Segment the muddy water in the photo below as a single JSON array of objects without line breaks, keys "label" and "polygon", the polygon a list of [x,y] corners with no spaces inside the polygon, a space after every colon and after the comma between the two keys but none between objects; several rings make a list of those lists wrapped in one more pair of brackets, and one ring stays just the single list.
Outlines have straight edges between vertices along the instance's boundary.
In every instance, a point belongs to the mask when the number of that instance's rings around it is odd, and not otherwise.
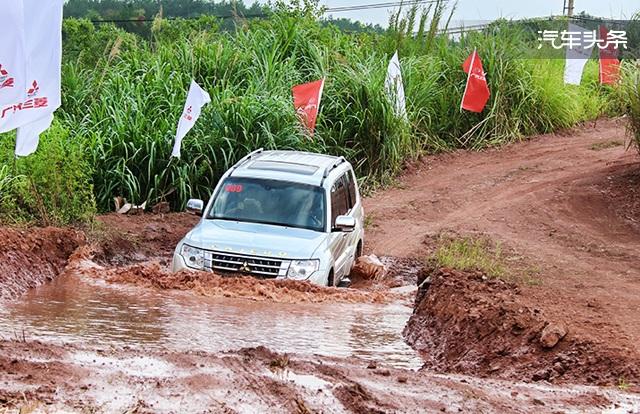
[{"label": "muddy water", "polygon": [[106,346],[128,346],[135,349],[223,351],[262,345],[279,352],[344,357],[355,356],[405,368],[419,368],[422,362],[414,351],[403,342],[401,332],[412,311],[403,304],[382,305],[308,304],[281,304],[233,299],[216,299],[200,297],[185,292],[159,291],[127,286],[112,285],[75,275],[65,275],[48,284],[29,292],[17,301],[0,303],[0,331],[4,337],[23,337],[57,343],[70,342]]}]

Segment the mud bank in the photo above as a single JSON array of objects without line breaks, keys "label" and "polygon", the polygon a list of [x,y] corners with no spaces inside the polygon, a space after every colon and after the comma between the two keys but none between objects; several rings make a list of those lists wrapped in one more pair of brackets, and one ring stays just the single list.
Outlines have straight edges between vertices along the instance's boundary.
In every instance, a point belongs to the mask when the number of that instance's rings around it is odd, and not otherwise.
[{"label": "mud bank", "polygon": [[492,280],[480,273],[441,269],[422,275],[419,281],[420,288],[417,294],[415,310],[404,331],[404,335],[409,344],[419,351],[426,361],[424,367],[435,371],[525,381],[540,381],[582,383],[598,385],[618,385],[622,382],[636,384],[640,381],[640,361],[637,350],[613,347],[603,338],[601,342],[588,341],[572,335],[570,324],[566,325],[547,318],[542,310],[528,304],[517,286],[500,280]]},{"label": "mud bank", "polygon": [[535,413],[573,412],[596,413],[615,409],[619,412],[635,412],[640,406],[640,397],[615,390],[576,386],[554,387],[431,374],[384,367],[354,358],[306,358],[274,352],[262,346],[218,354],[199,352],[140,352],[126,349],[92,348],[70,345],[64,347],[36,342],[24,343],[0,340],[0,369],[5,373],[0,384],[0,409],[7,408],[10,412],[131,413],[207,412],[252,413],[259,412],[306,413],[468,412]]},{"label": "mud bank", "polygon": [[387,290],[383,291],[369,291],[341,288],[332,288],[317,286],[304,282],[289,280],[259,280],[253,277],[239,275],[229,276],[221,276],[214,273],[204,272],[192,272],[186,271],[175,274],[171,273],[167,267],[158,262],[149,262],[114,268],[104,268],[100,266],[92,266],[84,258],[80,268],[83,275],[104,280],[110,283],[135,285],[150,288],[189,291],[201,296],[214,297],[240,298],[258,301],[268,301],[280,303],[322,303],[326,302],[343,303],[369,303],[384,304],[399,299],[399,296]]},{"label": "mud bank", "polygon": [[156,259],[167,265],[170,260],[173,252],[178,243],[190,229],[194,227],[200,218],[191,214],[183,213],[171,213],[169,214],[143,214],[130,216],[114,214],[103,215],[97,218],[98,224],[89,237],[92,244],[94,260],[100,264],[107,266],[121,266]]},{"label": "mud bank", "polygon": [[40,285],[56,276],[64,269],[70,256],[84,241],[83,234],[72,229],[49,228],[33,228],[22,230],[7,228],[0,228],[0,299],[7,299],[16,297],[30,289]]}]

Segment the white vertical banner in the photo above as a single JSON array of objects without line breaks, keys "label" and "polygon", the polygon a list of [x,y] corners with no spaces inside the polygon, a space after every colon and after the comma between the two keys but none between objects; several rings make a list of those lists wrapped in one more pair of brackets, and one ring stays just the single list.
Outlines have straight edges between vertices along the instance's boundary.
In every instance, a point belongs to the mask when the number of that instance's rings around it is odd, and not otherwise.
[{"label": "white vertical banner", "polygon": [[386,92],[393,104],[395,115],[402,118],[407,119],[405,93],[398,52],[396,51],[389,64],[385,86]]},{"label": "white vertical banner", "polygon": [[17,130],[16,140],[15,155],[19,157],[24,157],[30,155],[36,151],[38,147],[40,134],[49,128],[54,118],[53,112],[42,118],[21,127]]},{"label": "white vertical banner", "polygon": [[11,104],[7,104],[0,107],[0,132],[6,132],[29,124],[50,116],[61,104],[62,13],[63,5],[63,0],[23,0],[24,8],[24,32],[26,59],[26,96]]},{"label": "white vertical banner", "polygon": [[2,31],[2,39],[0,42],[0,107],[6,105],[21,101],[24,97],[26,81],[26,67],[24,33],[25,35],[24,22],[23,0],[0,0],[0,6],[2,10],[0,13],[0,27]]},{"label": "white vertical banner", "polygon": [[178,125],[172,155],[174,157],[180,158],[181,154],[181,144],[183,139],[186,135],[193,127],[200,116],[202,107],[211,102],[209,94],[205,91],[193,80],[192,80],[185,105]]},{"label": "white vertical banner", "polygon": [[595,36],[594,32],[583,28],[572,23],[569,23],[568,30],[570,34],[579,34],[579,38],[582,39],[581,44],[571,47],[567,47],[566,54],[566,62],[564,79],[565,84],[580,85],[585,66],[590,57],[591,57],[594,45],[587,45],[585,38],[589,35]]}]

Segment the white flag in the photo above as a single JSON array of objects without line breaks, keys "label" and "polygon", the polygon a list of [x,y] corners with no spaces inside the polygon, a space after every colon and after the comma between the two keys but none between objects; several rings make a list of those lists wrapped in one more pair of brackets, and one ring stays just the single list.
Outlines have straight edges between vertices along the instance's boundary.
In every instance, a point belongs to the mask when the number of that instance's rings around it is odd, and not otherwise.
[{"label": "white flag", "polygon": [[61,104],[61,94],[62,16],[63,0],[23,0],[24,8],[24,15],[23,19],[25,31],[24,35],[26,56],[26,96],[12,104],[3,105],[0,109],[0,132],[6,132],[39,120],[53,113]]},{"label": "white flag", "polygon": [[576,25],[569,23],[569,33],[580,34],[580,44],[572,47],[567,47],[566,54],[566,62],[564,79],[565,84],[580,85],[584,69],[584,68],[592,53],[594,45],[584,39],[589,36],[596,36],[596,41],[597,39],[595,32],[588,30]]},{"label": "white flag", "polygon": [[40,134],[49,128],[54,118],[53,112],[40,119],[24,126],[19,127],[17,131],[15,153],[16,156],[21,157],[25,157],[35,152],[38,147]]},{"label": "white flag", "polygon": [[26,81],[25,79],[26,73],[25,47],[24,38],[25,29],[23,24],[24,20],[23,0],[0,0],[0,5],[3,9],[0,13],[0,28],[2,28],[2,41],[0,41],[0,107],[22,101],[24,97]]},{"label": "white flag", "polygon": [[193,80],[192,80],[182,115],[178,124],[172,156],[180,158],[181,154],[181,144],[184,137],[192,128],[199,117],[200,116],[202,107],[211,102],[209,94],[205,91]]},{"label": "white flag", "polygon": [[399,117],[407,118],[405,94],[398,52],[396,51],[388,66],[388,71],[385,86],[386,91],[394,106],[394,113]]}]

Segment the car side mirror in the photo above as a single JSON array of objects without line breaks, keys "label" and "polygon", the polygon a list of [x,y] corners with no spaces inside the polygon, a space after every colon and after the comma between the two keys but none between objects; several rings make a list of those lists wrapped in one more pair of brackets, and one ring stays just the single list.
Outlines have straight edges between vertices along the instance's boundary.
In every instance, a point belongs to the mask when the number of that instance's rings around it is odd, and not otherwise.
[{"label": "car side mirror", "polygon": [[337,217],[335,221],[335,229],[342,232],[351,232],[355,230],[356,224],[356,218],[349,216],[343,215]]},{"label": "car side mirror", "polygon": [[204,207],[204,203],[202,200],[198,199],[190,199],[187,203],[186,210],[188,213],[200,216],[202,216]]}]

